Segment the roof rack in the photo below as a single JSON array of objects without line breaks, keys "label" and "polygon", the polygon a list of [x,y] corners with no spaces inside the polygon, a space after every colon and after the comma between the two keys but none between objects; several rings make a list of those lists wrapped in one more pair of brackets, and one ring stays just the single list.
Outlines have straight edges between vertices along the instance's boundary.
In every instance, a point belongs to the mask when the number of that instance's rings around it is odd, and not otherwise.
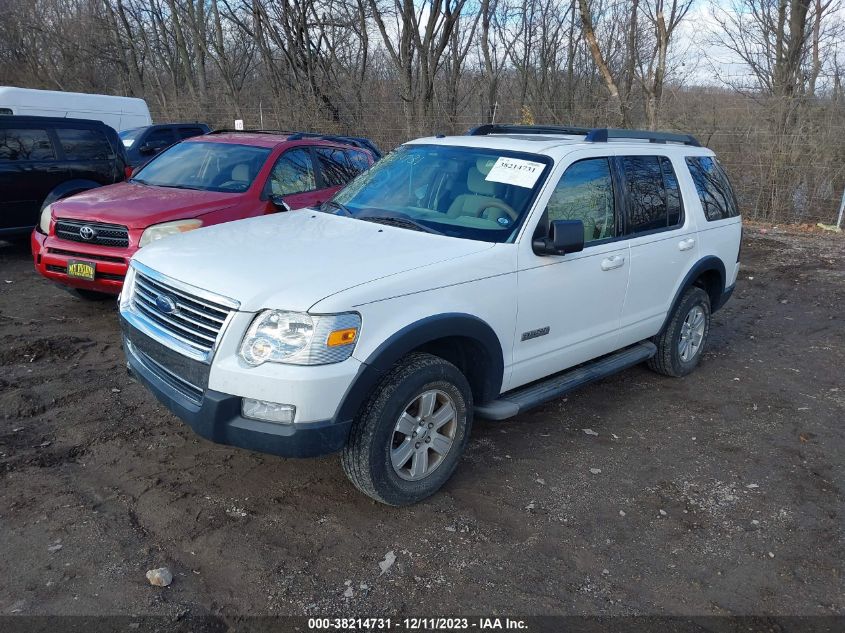
[{"label": "roof rack", "polygon": [[478,136],[493,134],[556,134],[585,135],[591,131],[591,128],[548,125],[484,124],[468,130],[467,135]]},{"label": "roof rack", "polygon": [[209,132],[209,134],[240,133],[278,135],[289,135],[294,133],[290,131],[280,130],[254,129],[240,129],[242,130],[223,128],[219,128]]},{"label": "roof rack", "polygon": [[665,143],[669,142],[682,144],[699,147],[701,145],[696,138],[688,134],[641,130],[602,128],[592,129],[586,136],[585,140],[591,142],[607,142],[612,139],[622,139],[647,140],[652,143]]},{"label": "roof rack", "polygon": [[545,125],[518,125],[484,124],[471,129],[466,134],[476,136],[495,134],[531,134],[544,135],[548,134],[583,135],[588,142],[607,142],[612,139],[646,140],[652,143],[679,143],[697,147],[701,145],[696,138],[688,134],[639,130],[604,128],[588,128]]}]

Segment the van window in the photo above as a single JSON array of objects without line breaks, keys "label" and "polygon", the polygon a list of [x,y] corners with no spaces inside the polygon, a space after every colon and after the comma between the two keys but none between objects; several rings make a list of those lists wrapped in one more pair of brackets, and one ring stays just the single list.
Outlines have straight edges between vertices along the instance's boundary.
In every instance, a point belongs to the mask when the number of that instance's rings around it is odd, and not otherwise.
[{"label": "van window", "polygon": [[726,174],[720,164],[714,158],[706,156],[687,157],[686,161],[698,193],[707,221],[714,221],[739,216],[739,211],[735,196]]},{"label": "van window", "polygon": [[581,220],[584,225],[584,243],[616,236],[613,187],[610,168],[607,158],[595,158],[578,161],[568,167],[552,193],[547,206],[548,218],[550,222],[556,220]]},{"label": "van window", "polygon": [[54,159],[54,152],[46,130],[40,129],[6,129],[0,128],[0,160],[21,161],[37,161]]},{"label": "van window", "polygon": [[102,160],[109,159],[113,152],[108,140],[100,130],[94,129],[80,129],[58,128],[56,132],[67,160]]},{"label": "van window", "polygon": [[0,115],[13,115],[13,111],[9,108],[0,108]]}]

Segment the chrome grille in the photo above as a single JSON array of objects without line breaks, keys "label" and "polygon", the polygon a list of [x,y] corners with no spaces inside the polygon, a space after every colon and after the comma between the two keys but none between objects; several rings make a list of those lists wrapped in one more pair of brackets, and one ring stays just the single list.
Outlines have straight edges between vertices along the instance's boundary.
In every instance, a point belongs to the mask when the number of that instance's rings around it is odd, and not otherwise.
[{"label": "chrome grille", "polygon": [[[132,293],[132,307],[136,312],[155,324],[169,335],[181,342],[207,353],[213,349],[222,328],[232,310],[226,306],[195,295],[143,273],[136,268]],[[169,313],[162,310],[156,303],[161,298],[169,299],[175,306],[175,310]]]},{"label": "chrome grille", "polygon": [[63,219],[58,219],[55,226],[55,233],[58,238],[71,241],[97,245],[126,248],[129,244],[128,231],[127,227],[119,225]]}]

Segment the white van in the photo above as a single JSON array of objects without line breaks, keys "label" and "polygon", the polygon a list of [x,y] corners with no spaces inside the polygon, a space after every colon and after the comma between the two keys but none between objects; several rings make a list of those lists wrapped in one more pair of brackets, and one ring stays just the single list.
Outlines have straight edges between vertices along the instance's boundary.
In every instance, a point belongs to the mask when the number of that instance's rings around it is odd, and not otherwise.
[{"label": "white van", "polygon": [[0,115],[25,115],[89,119],[101,121],[119,132],[128,129],[151,125],[152,121],[147,104],[143,99],[127,97],[30,89],[0,86]]}]

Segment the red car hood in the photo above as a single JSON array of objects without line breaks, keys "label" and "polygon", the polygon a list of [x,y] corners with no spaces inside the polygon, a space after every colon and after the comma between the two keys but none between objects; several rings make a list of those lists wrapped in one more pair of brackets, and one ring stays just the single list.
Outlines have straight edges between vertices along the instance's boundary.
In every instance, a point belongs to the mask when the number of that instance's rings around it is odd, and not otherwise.
[{"label": "red car hood", "polygon": [[243,194],[158,187],[124,182],[89,190],[53,204],[53,218],[66,218],[118,224],[138,229],[166,221],[196,217],[209,212],[233,206],[239,202]]}]

